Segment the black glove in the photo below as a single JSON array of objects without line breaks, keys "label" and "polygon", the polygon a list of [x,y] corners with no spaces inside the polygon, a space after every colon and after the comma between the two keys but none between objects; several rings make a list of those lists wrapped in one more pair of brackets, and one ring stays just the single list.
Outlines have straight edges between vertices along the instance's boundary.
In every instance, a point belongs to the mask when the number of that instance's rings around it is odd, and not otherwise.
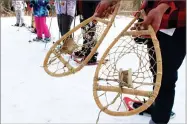
[{"label": "black glove", "polygon": [[49,11],[51,9],[50,5],[47,5],[46,7]]},{"label": "black glove", "polygon": [[11,11],[14,11],[14,7],[12,5],[11,7]]}]

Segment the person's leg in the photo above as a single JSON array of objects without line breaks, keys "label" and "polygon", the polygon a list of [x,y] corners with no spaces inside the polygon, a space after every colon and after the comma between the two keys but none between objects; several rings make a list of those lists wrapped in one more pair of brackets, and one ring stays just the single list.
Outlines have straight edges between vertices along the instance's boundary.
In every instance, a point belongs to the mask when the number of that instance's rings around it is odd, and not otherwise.
[{"label": "person's leg", "polygon": [[42,34],[40,21],[40,17],[34,17],[35,25],[37,32],[37,36],[38,38],[42,38]]},{"label": "person's leg", "polygon": [[46,23],[46,17],[40,17],[41,27],[42,31],[44,34],[45,38],[50,38],[51,35],[49,31],[48,27]]},{"label": "person's leg", "polygon": [[20,22],[20,20],[19,11],[17,10],[15,11],[16,15],[16,22],[15,26],[19,26]]},{"label": "person's leg", "polygon": [[25,26],[24,19],[24,10],[20,10],[20,14],[21,26]]},{"label": "person's leg", "polygon": [[85,20],[92,16],[93,16],[94,13],[98,3],[97,1],[82,1],[82,14]]},{"label": "person's leg", "polygon": [[[83,27],[82,28],[83,40],[84,38],[82,50],[79,53],[79,51],[74,54],[77,56],[85,56],[85,57],[89,55],[91,51],[91,50],[95,45],[97,41],[96,42],[93,38],[95,34],[96,30],[96,25],[92,22],[91,22]],[[96,6],[97,6],[95,1],[82,1],[82,15],[80,17],[80,22],[82,22],[92,16],[93,16],[93,15],[95,11]],[[89,62],[95,62],[97,61],[97,57],[98,53],[94,53],[96,54],[91,58]]]},{"label": "person's leg", "polygon": [[59,31],[62,35],[61,26],[60,28],[61,24],[61,21],[60,20],[61,14],[57,14],[57,20]]},{"label": "person's leg", "polygon": [[70,30],[73,19],[73,17],[65,14],[62,14],[60,18],[61,26],[60,24],[61,32],[62,37],[64,34],[65,34]]},{"label": "person's leg", "polygon": [[[153,105],[152,106],[151,114],[152,118],[152,121],[155,123],[168,123],[170,118],[170,116],[174,102],[175,92],[175,84],[178,78],[177,71],[181,65],[183,61],[186,54],[186,29],[184,28],[179,28],[181,29],[177,29],[172,37],[165,34],[161,32],[158,32],[157,35],[160,45],[162,58],[163,68],[163,72],[161,86],[159,93]],[[156,65],[154,69],[156,72]]]}]

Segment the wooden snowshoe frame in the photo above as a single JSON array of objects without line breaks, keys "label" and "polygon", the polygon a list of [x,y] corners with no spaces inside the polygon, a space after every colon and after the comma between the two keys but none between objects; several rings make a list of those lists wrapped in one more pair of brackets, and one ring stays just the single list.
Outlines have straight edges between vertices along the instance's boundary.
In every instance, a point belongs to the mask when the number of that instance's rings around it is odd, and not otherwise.
[{"label": "wooden snowshoe frame", "polygon": [[[149,25],[147,30],[129,30],[133,25],[137,19],[135,17],[115,39],[106,50],[101,59],[96,69],[94,78],[93,87],[93,93],[94,99],[96,103],[100,110],[110,115],[115,116],[128,116],[132,115],[137,114],[147,109],[153,103],[157,96],[161,85],[162,73],[162,61],[160,49],[159,42],[152,27]],[[118,64],[122,63],[126,64],[133,63],[133,60],[129,59],[124,60],[124,62],[117,62],[127,55],[133,54],[132,53],[137,55],[139,58],[139,64],[136,70],[128,71],[128,68],[122,68],[118,69]],[[132,110],[128,110],[127,104],[124,103],[123,98],[127,96],[132,98],[137,101],[141,102],[144,104],[140,107]],[[152,40],[153,46],[149,48],[146,44],[138,44],[132,39],[139,36],[149,36]],[[109,61],[106,65],[102,65],[102,63],[105,59],[109,59]],[[154,67],[149,64],[151,59],[154,63]],[[130,82],[125,85],[121,85],[121,82],[125,82]],[[143,103],[143,98],[145,98],[147,102]],[[156,72],[150,70],[156,68]],[[157,77],[155,81],[153,80],[154,76]],[[157,59],[152,59],[154,55]],[[148,54],[148,52],[153,53],[155,54]],[[132,74],[127,74],[130,72]],[[154,85],[154,90],[152,89]],[[129,81],[128,80],[129,77]]]},{"label": "wooden snowshoe frame", "polygon": [[[93,16],[84,21],[68,32],[64,35],[57,41],[55,43],[50,49],[47,54],[44,60],[43,65],[45,72],[51,76],[56,77],[61,77],[73,74],[81,70],[88,62],[97,50],[100,45],[104,39],[111,27],[114,21],[120,7],[120,3],[121,1],[119,0],[115,5],[115,9],[113,13],[110,17],[110,19],[103,19],[96,17]],[[73,57],[67,60],[65,59],[63,55],[71,54],[79,49],[77,48],[80,47],[76,42],[76,40],[72,39],[71,41],[73,42],[69,43],[64,42],[69,38],[67,37],[71,37],[75,32],[83,27],[87,24],[91,22],[95,22],[103,24],[106,28],[103,31],[103,32],[98,35],[102,35],[98,39],[96,44],[92,49],[90,53],[84,60],[85,61],[81,61],[81,64],[78,64],[78,66],[74,66],[70,63],[73,61],[74,63]],[[50,66],[57,64],[57,63],[60,64],[60,65],[63,70],[60,73],[59,70],[61,69],[50,69]],[[64,49],[58,50],[57,49],[57,48],[60,45],[63,47],[59,47]],[[65,47],[66,44],[69,47]],[[62,44],[64,45],[62,46],[61,44]],[[55,61],[59,60],[58,61],[58,62]]]}]

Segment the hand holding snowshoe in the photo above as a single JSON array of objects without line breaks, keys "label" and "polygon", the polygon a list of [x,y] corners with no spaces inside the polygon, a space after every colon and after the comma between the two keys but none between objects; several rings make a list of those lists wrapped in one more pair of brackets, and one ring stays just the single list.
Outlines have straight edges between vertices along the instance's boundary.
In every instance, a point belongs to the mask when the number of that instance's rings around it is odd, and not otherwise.
[{"label": "hand holding snowshoe", "polygon": [[[136,37],[135,35],[134,41],[138,44],[147,44],[147,43],[152,41],[149,40],[151,39],[144,36],[138,36]],[[145,29],[139,25],[138,24],[144,21],[142,18],[138,18],[138,23],[135,23],[134,27],[131,28],[131,30],[138,30]]]},{"label": "hand holding snowshoe", "polygon": [[108,18],[110,14],[111,15],[114,11],[115,7],[117,3],[117,1],[116,0],[108,1],[104,0],[102,1],[101,1],[97,7],[94,15],[97,17],[104,18]]}]

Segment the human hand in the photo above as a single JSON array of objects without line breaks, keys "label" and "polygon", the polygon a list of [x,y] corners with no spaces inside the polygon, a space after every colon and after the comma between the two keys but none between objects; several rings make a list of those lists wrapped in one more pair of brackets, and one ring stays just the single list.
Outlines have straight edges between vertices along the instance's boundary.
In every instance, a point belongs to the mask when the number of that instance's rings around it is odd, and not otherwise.
[{"label": "human hand", "polygon": [[112,14],[115,8],[115,6],[117,2],[116,0],[102,0],[98,5],[96,8],[94,15],[94,16],[102,18],[106,18],[105,17],[107,18],[110,14]]},{"label": "human hand", "polygon": [[156,9],[153,9],[149,12],[147,16],[144,16],[144,21],[141,23],[139,24],[142,25],[146,30],[150,24],[153,28],[156,33],[159,29],[161,24],[161,23],[163,15],[159,10],[155,8]]},{"label": "human hand", "polygon": [[160,4],[155,8],[149,11],[148,15],[146,16],[147,15],[143,15],[144,17],[144,21],[141,23],[139,23],[140,27],[144,27],[144,29],[147,29],[149,25],[151,25],[156,33],[157,33],[158,29],[159,30],[163,16],[166,11],[170,6],[167,4],[164,3]]}]

